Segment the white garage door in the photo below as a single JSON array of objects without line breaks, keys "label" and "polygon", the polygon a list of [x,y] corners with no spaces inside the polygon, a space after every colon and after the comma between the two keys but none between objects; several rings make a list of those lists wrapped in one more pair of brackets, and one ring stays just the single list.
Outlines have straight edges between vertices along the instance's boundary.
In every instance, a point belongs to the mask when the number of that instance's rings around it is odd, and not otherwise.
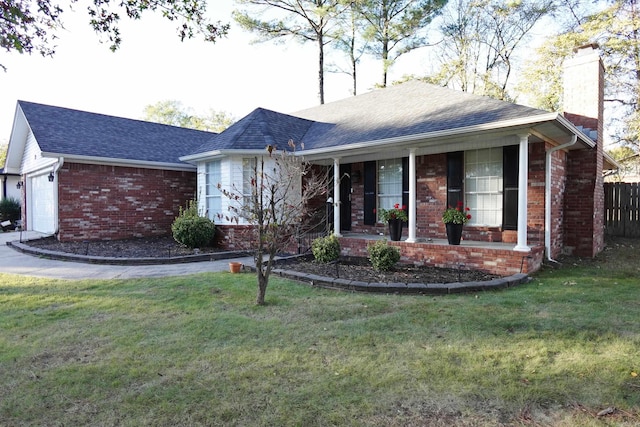
[{"label": "white garage door", "polygon": [[56,232],[54,208],[55,210],[54,189],[54,183],[48,181],[48,175],[43,175],[31,178],[31,191],[30,204],[27,208],[30,213],[30,224],[29,229],[44,233],[51,234]]}]

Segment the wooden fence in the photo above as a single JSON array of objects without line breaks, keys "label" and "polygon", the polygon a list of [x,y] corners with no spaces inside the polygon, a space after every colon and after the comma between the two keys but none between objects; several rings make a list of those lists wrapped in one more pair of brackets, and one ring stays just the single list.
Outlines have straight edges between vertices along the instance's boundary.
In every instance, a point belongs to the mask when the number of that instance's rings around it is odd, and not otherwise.
[{"label": "wooden fence", "polygon": [[639,195],[640,183],[604,183],[605,197],[605,234],[611,236],[634,237],[640,237],[640,199]]}]

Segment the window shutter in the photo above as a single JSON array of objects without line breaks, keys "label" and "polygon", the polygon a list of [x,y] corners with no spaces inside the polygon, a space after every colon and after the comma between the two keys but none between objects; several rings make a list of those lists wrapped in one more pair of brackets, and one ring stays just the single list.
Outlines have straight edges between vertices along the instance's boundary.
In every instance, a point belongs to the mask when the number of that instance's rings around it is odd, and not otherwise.
[{"label": "window shutter", "polygon": [[402,160],[402,205],[408,208],[409,202],[409,158],[405,156]]},{"label": "window shutter", "polygon": [[518,185],[519,163],[519,146],[514,145],[512,146],[507,146],[503,148],[503,225],[503,229],[508,230],[516,230],[518,219]]},{"label": "window shutter", "polygon": [[376,215],[375,211],[376,205],[376,162],[374,161],[368,161],[364,163],[364,217],[363,221],[365,225],[375,225],[376,221]]},{"label": "window shutter", "polygon": [[463,191],[464,169],[464,153],[460,151],[461,152],[452,152],[447,154],[447,206],[456,207],[459,202],[463,202],[463,197],[464,193]]}]

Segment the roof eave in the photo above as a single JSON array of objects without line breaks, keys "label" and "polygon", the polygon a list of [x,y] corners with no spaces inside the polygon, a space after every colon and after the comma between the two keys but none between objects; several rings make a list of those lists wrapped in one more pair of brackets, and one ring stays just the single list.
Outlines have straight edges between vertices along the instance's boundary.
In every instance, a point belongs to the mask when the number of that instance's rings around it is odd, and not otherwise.
[{"label": "roof eave", "polygon": [[66,162],[71,162],[87,164],[106,165],[152,169],[157,169],[181,171],[194,171],[196,170],[195,166],[186,163],[182,164],[181,163],[159,162],[147,161],[128,159],[111,158],[91,156],[73,155],[61,153],[41,152],[42,156],[45,157],[58,158],[63,157]]},{"label": "roof eave", "polygon": [[252,156],[265,154],[265,149],[224,149],[222,150],[214,150],[180,157],[179,159],[184,162],[191,163],[196,163],[202,161],[218,158],[230,156],[239,156],[248,155]]},{"label": "roof eave", "polygon": [[557,113],[553,113],[557,115],[555,121],[559,123],[573,134],[574,134],[585,144],[590,148],[594,148],[596,146],[596,142],[587,135],[576,126],[570,121],[561,114]]},{"label": "roof eave", "polygon": [[456,128],[424,133],[403,136],[370,141],[365,141],[357,143],[340,146],[323,147],[318,149],[303,150],[298,153],[305,156],[312,156],[317,157],[329,153],[335,153],[341,151],[349,151],[367,148],[377,147],[387,145],[409,143],[417,141],[425,141],[442,139],[471,134],[505,130],[509,128],[522,128],[531,127],[539,123],[556,120],[559,115],[558,113],[547,113],[529,117],[514,119]]}]

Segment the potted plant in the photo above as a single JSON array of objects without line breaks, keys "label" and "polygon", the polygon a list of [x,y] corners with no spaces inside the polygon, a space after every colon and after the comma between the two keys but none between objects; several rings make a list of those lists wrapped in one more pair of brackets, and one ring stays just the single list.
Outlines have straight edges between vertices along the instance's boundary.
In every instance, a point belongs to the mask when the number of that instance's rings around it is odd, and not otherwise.
[{"label": "potted plant", "polygon": [[471,211],[468,207],[464,207],[462,200],[458,202],[456,207],[448,207],[443,213],[442,220],[446,227],[448,242],[453,245],[459,245],[461,240],[463,225],[471,219],[471,215],[467,212]]},{"label": "potted plant", "polygon": [[393,209],[380,209],[380,218],[383,222],[387,222],[389,226],[390,240],[395,241],[399,241],[401,238],[403,222],[405,222],[409,219],[405,210],[406,206],[396,203]]}]

